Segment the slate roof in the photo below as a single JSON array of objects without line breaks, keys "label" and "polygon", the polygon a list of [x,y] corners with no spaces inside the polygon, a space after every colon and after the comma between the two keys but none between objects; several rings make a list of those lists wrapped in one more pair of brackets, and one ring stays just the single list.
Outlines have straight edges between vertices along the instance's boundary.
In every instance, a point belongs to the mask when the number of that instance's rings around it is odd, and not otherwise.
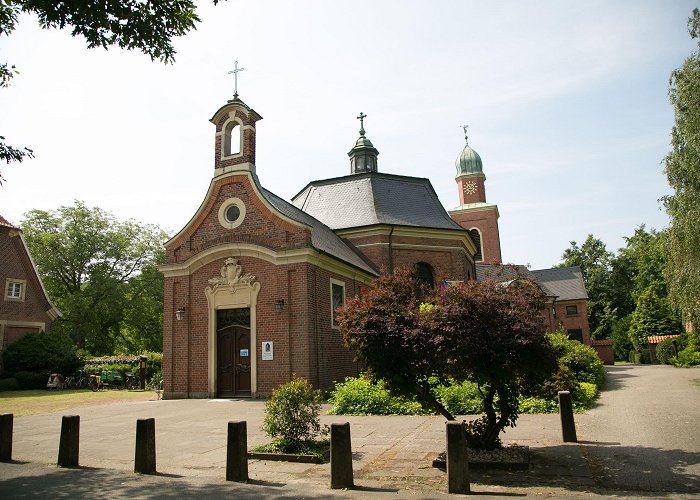
[{"label": "slate roof", "polygon": [[534,281],[538,281],[531,271],[528,270],[526,266],[509,264],[508,265],[480,264],[476,264],[476,273],[477,281],[483,281],[487,279],[490,279],[497,282],[502,282],[511,281],[518,278],[525,278]]},{"label": "slate roof", "polygon": [[499,282],[509,281],[520,277],[530,279],[538,283],[548,296],[555,297],[557,301],[576,300],[583,300],[588,298],[581,272],[579,267],[555,268],[530,271],[527,267],[520,265],[504,265],[476,264],[477,281],[489,279]]},{"label": "slate roof", "polygon": [[462,227],[452,220],[440,202],[428,179],[390,174],[371,172],[311,182],[291,200],[294,205],[334,230],[382,224],[465,231]]},{"label": "slate roof", "polygon": [[338,236],[328,227],[318,220],[271,192],[261,187],[260,191],[270,204],[276,209],[284,215],[296,221],[311,227],[312,245],[315,249],[341,260],[373,275],[378,275],[378,271],[372,266],[364,260],[342,239]]},{"label": "slate roof", "polygon": [[536,278],[536,280],[554,295],[559,301],[588,299],[581,271],[577,265],[573,267],[544,269],[531,271]]}]

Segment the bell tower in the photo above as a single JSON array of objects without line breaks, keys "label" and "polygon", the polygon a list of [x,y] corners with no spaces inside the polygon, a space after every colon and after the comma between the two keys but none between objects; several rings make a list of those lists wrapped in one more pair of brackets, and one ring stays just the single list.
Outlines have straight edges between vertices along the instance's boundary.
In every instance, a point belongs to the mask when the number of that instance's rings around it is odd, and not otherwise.
[{"label": "bell tower", "polygon": [[486,202],[485,187],[485,177],[481,158],[477,152],[468,145],[467,125],[464,129],[466,145],[455,161],[456,173],[455,179],[458,187],[459,206],[449,211],[450,216],[456,222],[476,236],[480,245],[480,261],[487,263],[501,262],[500,239],[498,225],[499,214],[497,205]]},{"label": "bell tower", "polygon": [[357,118],[361,122],[360,135],[351,151],[347,154],[350,158],[351,168],[351,174],[355,174],[369,172],[378,172],[377,162],[378,152],[369,139],[365,137],[365,132],[363,122],[367,115],[361,112]]}]

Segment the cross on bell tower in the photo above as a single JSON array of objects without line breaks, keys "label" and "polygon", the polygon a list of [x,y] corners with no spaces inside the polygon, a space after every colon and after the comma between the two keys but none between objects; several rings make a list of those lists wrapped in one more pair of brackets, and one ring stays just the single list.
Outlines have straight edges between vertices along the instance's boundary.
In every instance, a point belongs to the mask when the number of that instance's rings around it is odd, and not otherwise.
[{"label": "cross on bell tower", "polygon": [[234,65],[234,69],[228,72],[228,74],[233,74],[234,76],[234,99],[238,99],[237,84],[237,79],[238,73],[244,70],[244,68],[238,68],[238,61],[235,61]]},{"label": "cross on bell tower", "polygon": [[360,120],[361,127],[359,132],[360,136],[352,149],[348,154],[351,162],[351,174],[371,172],[378,172],[377,163],[378,151],[369,139],[365,137],[364,120],[367,116],[365,113],[361,112],[356,118]]}]

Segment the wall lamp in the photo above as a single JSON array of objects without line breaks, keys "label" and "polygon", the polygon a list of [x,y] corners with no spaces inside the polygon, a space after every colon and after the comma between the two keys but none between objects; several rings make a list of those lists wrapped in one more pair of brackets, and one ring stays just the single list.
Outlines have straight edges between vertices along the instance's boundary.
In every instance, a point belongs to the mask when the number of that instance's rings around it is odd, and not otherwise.
[{"label": "wall lamp", "polygon": [[278,299],[275,303],[275,310],[277,314],[280,314],[282,312],[284,305],[284,299]]},{"label": "wall lamp", "polygon": [[177,320],[180,321],[184,318],[185,312],[185,308],[183,307],[178,308],[175,313],[176,317]]}]

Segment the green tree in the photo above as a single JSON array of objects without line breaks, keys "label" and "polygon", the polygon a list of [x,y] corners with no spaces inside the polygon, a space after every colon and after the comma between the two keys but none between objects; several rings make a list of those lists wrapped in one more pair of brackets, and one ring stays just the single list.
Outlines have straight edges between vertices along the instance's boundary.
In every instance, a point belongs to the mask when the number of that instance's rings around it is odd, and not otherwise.
[{"label": "green tree", "polygon": [[[671,76],[669,95],[675,116],[671,139],[672,151],[665,157],[665,171],[673,194],[662,199],[671,221],[666,246],[668,258],[665,272],[671,302],[675,308],[695,324],[700,324],[700,211],[700,50],[695,50]],[[700,11],[696,8],[689,19],[688,28],[691,38],[696,39],[700,38]]]},{"label": "green tree", "polygon": [[611,296],[613,292],[611,286],[611,262],[613,255],[601,240],[589,234],[583,244],[579,246],[576,241],[571,241],[569,248],[564,251],[561,263],[556,267],[565,267],[578,266],[581,270],[582,275],[589,298],[588,303],[588,319],[593,338],[603,338],[607,335],[600,332],[607,327],[606,316],[606,305],[612,304]]},{"label": "green tree", "polygon": [[[89,48],[101,47],[106,49],[112,46],[130,50],[140,50],[154,60],[170,63],[174,61],[175,50],[172,43],[173,38],[184,35],[195,27],[200,20],[196,14],[196,6],[193,0],[150,0],[96,1],[98,0],[52,2],[45,0],[0,0],[0,37],[10,35],[16,27],[19,13],[37,14],[42,29],[69,28],[73,36],[83,35]],[[15,148],[5,143],[4,137],[0,136],[0,160],[8,163],[19,162],[34,155],[30,148]],[[0,87],[6,87],[17,73],[15,66],[0,62]],[[212,0],[215,5],[219,0]],[[0,174],[0,184],[3,179]]]},{"label": "green tree", "polygon": [[166,238],[164,231],[156,226],[139,224],[133,221],[121,222],[102,209],[89,207],[77,200],[74,206],[63,206],[54,211],[33,210],[26,214],[22,226],[25,239],[51,297],[65,316],[53,328],[67,332],[78,345],[94,354],[111,354],[117,349],[124,351],[147,349],[162,350],[161,330],[163,289],[162,280],[154,266],[163,259],[162,245]]},{"label": "green tree", "polygon": [[667,300],[658,296],[653,287],[649,287],[642,293],[637,301],[636,309],[632,315],[629,332],[630,340],[635,349],[639,352],[648,345],[648,337],[652,335],[668,335],[677,333],[681,330],[681,326],[667,304]]}]

